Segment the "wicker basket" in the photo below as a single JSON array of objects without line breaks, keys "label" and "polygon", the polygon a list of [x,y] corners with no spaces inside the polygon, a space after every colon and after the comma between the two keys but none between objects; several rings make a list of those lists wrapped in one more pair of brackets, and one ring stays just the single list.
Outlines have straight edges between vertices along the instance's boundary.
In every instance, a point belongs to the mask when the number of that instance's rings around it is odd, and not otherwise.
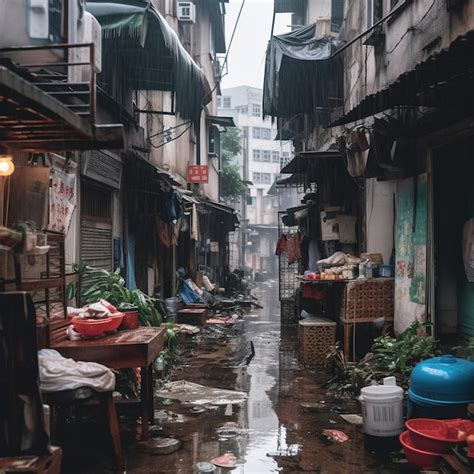
[{"label": "wicker basket", "polygon": [[312,318],[299,322],[298,341],[299,339],[299,360],[305,365],[320,365],[324,364],[329,347],[335,344],[336,334],[336,322],[323,318]]},{"label": "wicker basket", "polygon": [[394,313],[394,279],[389,279],[381,278],[379,279],[357,280],[347,284],[342,296],[341,309],[341,319],[344,321],[352,321],[376,319],[382,317],[388,320],[393,319]]}]

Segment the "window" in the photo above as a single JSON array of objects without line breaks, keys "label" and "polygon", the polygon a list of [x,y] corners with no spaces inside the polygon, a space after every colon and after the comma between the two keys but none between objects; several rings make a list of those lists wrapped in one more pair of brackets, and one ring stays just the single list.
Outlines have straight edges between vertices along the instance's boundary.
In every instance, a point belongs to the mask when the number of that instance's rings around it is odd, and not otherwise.
[{"label": "window", "polygon": [[273,151],[272,154],[272,162],[275,163],[279,163],[280,161],[280,156],[279,151]]},{"label": "window", "polygon": [[271,129],[269,128],[253,127],[252,132],[252,137],[255,139],[271,140]]},{"label": "window", "polygon": [[217,107],[220,108],[222,107],[222,99],[219,95],[217,98]]},{"label": "window", "polygon": [[231,107],[231,97],[223,97],[223,108],[228,109],[232,108]]},{"label": "window", "polygon": [[382,18],[383,14],[383,0],[367,0],[367,28],[370,28]]},{"label": "window", "polygon": [[270,173],[266,173],[254,172],[253,174],[253,178],[252,180],[254,184],[270,184],[271,182],[271,175]]},{"label": "window", "polygon": [[270,162],[271,160],[271,151],[269,150],[263,150],[262,155],[262,161],[265,162]]},{"label": "window", "polygon": [[332,0],[331,5],[331,32],[340,32],[344,18],[344,0]]},{"label": "window", "polygon": [[261,105],[259,104],[252,104],[252,116],[260,117],[261,115]]},{"label": "window", "polygon": [[241,114],[245,115],[248,114],[248,107],[244,106],[246,107],[239,107],[238,109],[238,113]]},{"label": "window", "polygon": [[254,149],[253,152],[253,161],[258,162],[262,161],[262,151],[257,149]]}]

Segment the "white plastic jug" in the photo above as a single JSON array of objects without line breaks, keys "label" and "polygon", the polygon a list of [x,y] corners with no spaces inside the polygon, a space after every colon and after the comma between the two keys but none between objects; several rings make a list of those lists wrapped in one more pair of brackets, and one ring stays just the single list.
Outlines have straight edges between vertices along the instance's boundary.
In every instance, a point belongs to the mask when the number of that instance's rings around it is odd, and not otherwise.
[{"label": "white plastic jug", "polygon": [[363,421],[363,430],[365,434],[377,437],[390,437],[397,436],[404,430],[403,409],[403,389],[394,384],[390,378],[384,385],[375,385],[362,388],[359,400],[361,400]]}]

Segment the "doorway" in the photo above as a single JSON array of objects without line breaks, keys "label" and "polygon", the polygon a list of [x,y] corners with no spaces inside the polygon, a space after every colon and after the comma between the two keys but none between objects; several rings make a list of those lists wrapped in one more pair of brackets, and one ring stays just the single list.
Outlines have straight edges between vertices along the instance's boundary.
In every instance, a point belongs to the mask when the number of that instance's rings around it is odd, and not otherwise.
[{"label": "doorway", "polygon": [[435,314],[437,331],[440,336],[451,336],[474,335],[474,282],[469,282],[464,266],[463,251],[463,229],[470,219],[474,218],[474,189],[472,180],[474,175],[474,143],[473,138],[442,147],[435,151],[433,162],[433,213],[434,233]]}]

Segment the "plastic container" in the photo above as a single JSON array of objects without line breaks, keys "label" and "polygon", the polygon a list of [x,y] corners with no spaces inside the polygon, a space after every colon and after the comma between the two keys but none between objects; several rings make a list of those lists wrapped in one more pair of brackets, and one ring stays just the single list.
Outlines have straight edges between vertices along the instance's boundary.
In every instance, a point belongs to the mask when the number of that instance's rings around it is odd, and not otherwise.
[{"label": "plastic container", "polygon": [[442,355],[444,356],[429,359],[419,363],[414,369],[411,376],[408,397],[409,418],[435,418],[440,419],[467,418],[467,412],[468,404],[474,402],[474,363],[466,360],[457,358],[451,355]]},{"label": "plastic container", "polygon": [[124,310],[123,313],[124,316],[122,321],[121,328],[122,329],[136,329],[140,326],[139,319],[139,314],[138,310],[134,309],[129,309],[131,310]]},{"label": "plastic container", "polygon": [[123,318],[123,313],[116,313],[108,317],[96,320],[88,319],[84,319],[76,317],[72,319],[72,324],[75,330],[83,336],[86,337],[96,337],[108,332],[116,330],[122,322]]},{"label": "plastic container", "polygon": [[363,426],[363,430],[366,435],[382,438],[398,437],[404,428],[403,411],[403,389],[395,385],[375,385],[362,388],[359,399],[362,405]]},{"label": "plastic container", "polygon": [[393,277],[393,266],[391,265],[381,265],[378,267],[378,271],[379,277],[388,278]]},{"label": "plastic container", "polygon": [[413,445],[418,449],[435,453],[446,453],[460,441],[457,435],[458,432],[456,428],[463,420],[438,420],[432,419],[418,418],[406,421],[406,426],[410,432]]},{"label": "plastic container", "polygon": [[420,468],[429,468],[436,467],[440,460],[440,454],[426,451],[416,448],[411,437],[410,431],[404,431],[399,438],[404,450],[405,456],[409,464],[415,467]]},{"label": "plastic container", "polygon": [[178,299],[175,297],[165,298],[165,308],[167,313],[172,314],[176,314],[178,309]]}]

